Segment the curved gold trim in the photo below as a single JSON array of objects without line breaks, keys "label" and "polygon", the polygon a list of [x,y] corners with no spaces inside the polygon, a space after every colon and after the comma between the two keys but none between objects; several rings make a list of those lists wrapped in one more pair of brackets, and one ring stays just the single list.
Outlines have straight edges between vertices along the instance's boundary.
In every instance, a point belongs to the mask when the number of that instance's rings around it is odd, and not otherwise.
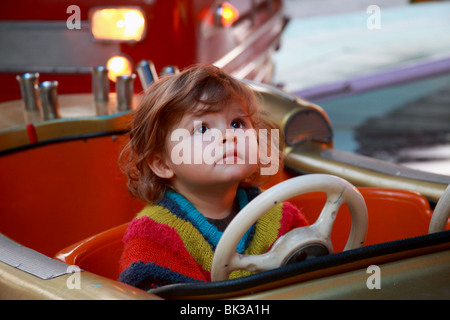
[{"label": "curved gold trim", "polygon": [[[402,259],[402,253],[384,257],[385,261],[375,258],[364,260],[346,265],[311,272],[311,273],[284,280],[278,284],[278,289],[268,288],[263,292],[240,297],[244,299],[260,300],[303,299],[449,299],[448,285],[442,280],[449,276],[448,267],[450,260],[450,250],[438,252]],[[381,271],[381,289],[369,289],[367,283],[371,274],[367,268],[372,265],[377,265]]]},{"label": "curved gold trim", "polygon": [[[81,94],[63,95],[59,96],[59,111],[61,118],[54,120],[46,121],[42,121],[39,114],[35,114],[31,115],[23,110],[23,102],[19,100],[12,101],[0,104],[0,108],[5,111],[2,115],[0,123],[0,151],[4,151],[27,146],[34,142],[43,142],[82,135],[126,131],[129,127],[132,111],[117,112],[116,99],[116,95],[111,92],[109,102],[105,104],[95,103],[92,94]],[[31,125],[32,130],[35,130],[37,141],[30,141],[29,134],[26,127],[27,123]],[[141,95],[135,95],[133,105],[135,109],[141,99]]]},{"label": "curved gold trim", "polygon": [[152,300],[161,299],[156,296],[141,290],[119,282],[111,280],[89,272],[83,271],[78,274],[80,277],[80,288],[72,288],[67,284],[72,282],[74,274],[66,274],[52,279],[44,280],[6,264],[0,261],[0,300],[58,300],[62,299],[69,300],[81,299],[86,300],[111,300],[115,299],[132,300]]},{"label": "curved gold trim", "polygon": [[[376,168],[365,168],[361,163],[355,162],[356,164],[347,163],[331,158],[327,158],[322,155],[323,151],[329,150],[327,146],[310,143],[294,148],[287,148],[285,155],[285,166],[293,169],[301,173],[324,173],[336,175],[345,179],[357,186],[375,187],[382,188],[391,188],[415,191],[423,195],[429,200],[438,201],[447,187],[447,183],[435,181],[427,181],[426,177],[429,173],[412,170],[417,173],[417,177],[413,177],[409,178],[400,174],[404,170],[410,170],[406,167],[398,166],[398,175],[390,174]],[[352,156],[357,157],[358,156],[348,153],[349,160]],[[396,165],[389,163],[390,167]],[[379,160],[382,167],[383,161]]]},{"label": "curved gold trim", "polygon": [[[273,87],[245,80],[254,91],[258,94],[263,111],[266,117],[277,125],[284,134],[286,133],[286,127],[290,119],[294,118],[297,113],[307,110],[313,110],[320,114],[331,129],[330,119],[322,108],[315,104],[296,96],[292,95]],[[330,141],[326,146],[333,147],[333,141]]]}]

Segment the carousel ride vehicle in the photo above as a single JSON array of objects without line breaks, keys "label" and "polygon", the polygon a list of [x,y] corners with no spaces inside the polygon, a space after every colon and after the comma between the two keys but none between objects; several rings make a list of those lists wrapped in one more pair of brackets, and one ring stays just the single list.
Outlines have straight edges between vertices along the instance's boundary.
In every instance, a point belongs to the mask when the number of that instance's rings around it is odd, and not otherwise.
[{"label": "carousel ride vehicle", "polygon": [[[319,106],[271,86],[243,79],[257,92],[266,115],[281,128],[286,143],[284,168],[271,183],[264,186],[265,191],[246,206],[229,225],[218,244],[211,268],[212,282],[168,285],[148,292],[118,282],[118,262],[123,246],[122,237],[129,222],[145,204],[128,195],[125,178],[118,169],[117,160],[126,138],[130,118],[141,96],[130,90],[130,81],[117,85],[116,94],[109,94],[106,102],[97,99],[103,87],[94,85],[93,94],[57,95],[51,84],[39,84],[41,110],[24,110],[22,99],[1,103],[0,144],[0,298],[5,299],[326,299],[450,299],[450,233],[449,229],[450,197],[450,177],[415,170],[367,157],[333,149],[333,132],[327,115]],[[236,245],[247,229],[275,203],[288,199],[300,209],[312,225],[293,230],[278,240],[269,253],[259,256],[244,256],[236,252]],[[255,271],[251,276],[228,280],[229,273],[236,269]],[[105,80],[106,72],[93,73],[93,82]],[[151,68],[143,63],[139,74],[142,81]]]}]

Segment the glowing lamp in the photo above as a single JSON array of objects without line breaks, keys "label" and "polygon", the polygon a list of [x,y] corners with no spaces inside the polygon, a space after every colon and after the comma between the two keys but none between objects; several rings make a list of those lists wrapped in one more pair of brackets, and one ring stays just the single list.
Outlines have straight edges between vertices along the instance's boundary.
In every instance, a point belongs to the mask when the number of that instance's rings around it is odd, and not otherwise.
[{"label": "glowing lamp", "polygon": [[92,35],[96,40],[113,41],[139,41],[143,39],[145,35],[146,24],[143,12],[140,8],[132,7],[98,7],[91,10],[90,15],[90,22]]},{"label": "glowing lamp", "polygon": [[133,70],[132,64],[131,62],[127,57],[123,56],[114,56],[109,59],[106,65],[109,71],[108,72],[108,78],[115,83],[117,76],[126,75],[131,75]]},{"label": "glowing lamp", "polygon": [[238,19],[239,17],[239,13],[237,9],[232,5],[228,2],[223,2],[218,8],[216,12],[216,19],[220,26],[225,27],[229,27],[233,25]]}]

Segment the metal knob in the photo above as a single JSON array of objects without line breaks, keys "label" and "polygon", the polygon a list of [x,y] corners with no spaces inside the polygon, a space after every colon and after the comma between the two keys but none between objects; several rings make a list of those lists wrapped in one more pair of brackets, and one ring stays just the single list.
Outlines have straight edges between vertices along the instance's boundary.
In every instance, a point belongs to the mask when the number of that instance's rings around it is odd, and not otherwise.
[{"label": "metal knob", "polygon": [[39,82],[39,73],[26,73],[21,75],[15,76],[20,85],[21,95],[24,102],[26,111],[39,111],[39,100],[38,93],[36,87]]},{"label": "metal knob", "polygon": [[125,75],[117,76],[116,82],[117,106],[118,111],[126,111],[132,109],[133,103],[132,105],[133,100],[134,88],[134,81],[136,77],[135,73],[130,75]]},{"label": "metal knob", "polygon": [[92,90],[94,97],[95,102],[109,102],[110,83],[108,77],[108,69],[103,66],[92,67],[91,73],[92,75]]},{"label": "metal knob", "polygon": [[153,62],[148,60],[142,60],[137,64],[136,69],[143,88],[145,90],[150,86],[152,82],[158,79],[158,76]]},{"label": "metal knob", "polygon": [[51,120],[59,118],[59,109],[57,92],[58,82],[56,81],[45,81],[38,85],[39,96],[40,98],[40,102],[43,112],[43,116],[44,120]]},{"label": "metal knob", "polygon": [[180,71],[178,67],[174,65],[170,65],[163,67],[163,68],[160,73],[160,76],[164,76],[168,75],[175,74],[179,73]]}]

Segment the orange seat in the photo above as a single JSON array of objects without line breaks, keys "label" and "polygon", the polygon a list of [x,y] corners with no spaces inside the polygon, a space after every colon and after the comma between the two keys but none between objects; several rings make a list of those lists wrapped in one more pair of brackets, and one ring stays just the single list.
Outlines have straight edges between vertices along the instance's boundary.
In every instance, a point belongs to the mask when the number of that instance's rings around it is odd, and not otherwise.
[{"label": "orange seat", "polygon": [[122,239],[125,231],[129,223],[125,223],[95,235],[72,245],[61,250],[55,255],[55,259],[62,261],[70,265],[78,265],[81,269],[115,280],[117,280],[119,276],[119,261],[123,248],[123,244]]},{"label": "orange seat", "polygon": [[[358,189],[361,193],[366,203],[368,211],[368,229],[365,244],[365,246],[375,244],[418,236],[427,234],[432,214],[432,211],[426,198],[415,192],[405,190],[387,189],[362,187]],[[345,246],[350,230],[351,222],[350,213],[345,203],[340,209],[337,215],[333,228],[331,236],[334,252],[341,252]],[[314,223],[319,215],[326,200],[325,194],[319,193],[312,193],[299,196],[289,200],[299,208],[308,220],[309,223]]]},{"label": "orange seat", "polygon": [[[359,188],[367,204],[369,217],[369,225],[365,245],[369,245],[407,238],[427,234],[432,212],[427,200],[417,193],[403,190],[368,188]],[[95,235],[68,247],[58,252],[54,257],[70,265],[77,265],[84,270],[88,271],[116,280],[119,275],[119,259],[123,248],[122,237],[129,223],[126,223]],[[326,198],[323,193],[311,193],[292,198],[291,202],[301,210],[310,223],[314,222],[320,213]],[[342,205],[337,216],[331,235],[335,253],[343,250],[350,230],[350,214],[346,205]]]}]

